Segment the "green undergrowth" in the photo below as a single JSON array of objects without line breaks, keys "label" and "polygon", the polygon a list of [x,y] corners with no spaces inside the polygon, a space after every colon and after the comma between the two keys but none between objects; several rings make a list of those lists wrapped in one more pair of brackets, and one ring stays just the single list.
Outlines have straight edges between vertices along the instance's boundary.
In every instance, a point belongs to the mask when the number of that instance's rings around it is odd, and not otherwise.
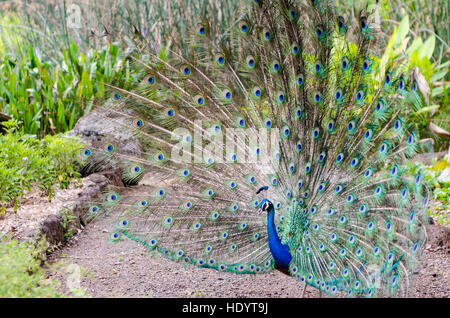
[{"label": "green undergrowth", "polygon": [[450,226],[450,175],[448,171],[450,168],[450,156],[448,155],[440,160],[434,160],[430,166],[425,165],[420,162],[409,162],[408,167],[409,171],[415,175],[420,173],[425,177],[425,181],[431,193],[430,199],[432,199],[429,214],[438,225]]},{"label": "green undergrowth", "polygon": [[41,266],[45,259],[46,242],[42,239],[38,244],[34,244],[27,242],[19,243],[13,240],[1,239],[0,242],[0,298],[33,298],[40,297],[50,298],[62,297],[57,291],[57,281],[50,280]]},{"label": "green undergrowth", "polygon": [[76,167],[81,147],[76,138],[71,138],[61,135],[52,136],[48,135],[44,139],[39,139],[34,135],[26,135],[21,132],[19,128],[19,123],[15,120],[11,120],[3,124],[6,130],[6,135],[0,135],[0,214],[5,213],[7,207],[13,206],[15,210],[19,207],[22,196],[36,187],[42,192],[48,195],[50,201],[54,194],[54,185],[59,185],[59,188],[63,189],[67,188],[72,180],[78,180],[80,175]]}]

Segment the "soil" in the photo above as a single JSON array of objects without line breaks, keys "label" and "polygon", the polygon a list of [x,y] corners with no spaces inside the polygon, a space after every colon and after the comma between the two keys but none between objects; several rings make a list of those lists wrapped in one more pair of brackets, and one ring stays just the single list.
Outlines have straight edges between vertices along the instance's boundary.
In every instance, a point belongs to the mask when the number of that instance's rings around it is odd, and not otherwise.
[{"label": "soil", "polygon": [[[63,257],[71,263],[80,266],[80,287],[85,290],[85,295],[93,297],[166,297],[173,298],[184,297],[271,298],[296,298],[301,297],[303,286],[295,280],[279,271],[275,270],[268,274],[260,275],[241,275],[230,273],[222,273],[215,270],[199,268],[193,266],[187,267],[159,256],[150,257],[147,251],[141,246],[132,242],[124,241],[113,243],[108,242],[108,231],[111,227],[111,218],[100,218],[90,224],[64,248],[53,255],[51,263]],[[409,297],[430,298],[448,298],[450,294],[450,270],[449,249],[443,246],[428,246],[424,256],[422,267],[418,270],[416,287],[410,292]],[[73,272],[67,273],[62,270],[55,273],[50,277],[60,279],[62,292],[67,295],[71,295],[66,283],[73,281]],[[304,294],[304,298],[314,298],[319,297],[319,291],[309,286]]]},{"label": "soil", "polygon": [[[60,281],[60,293],[70,297],[84,296],[91,297],[166,297],[170,298],[205,297],[249,298],[297,298],[302,296],[303,285],[282,272],[275,270],[268,274],[260,275],[239,275],[231,273],[223,273],[210,269],[197,268],[193,266],[187,267],[159,256],[151,256],[145,248],[131,241],[109,242],[109,231],[112,227],[113,217],[100,216],[92,222],[81,226],[71,239],[63,244],[49,256],[47,270],[49,278]],[[410,290],[409,297],[449,298],[450,294],[450,230],[443,226],[427,225],[428,242],[421,265],[415,274],[416,282],[414,288]],[[65,204],[76,197],[83,197],[82,190],[93,189],[99,176],[92,175],[82,180],[83,186],[75,189],[72,185],[68,190],[57,190],[52,202],[48,202],[48,198],[32,193],[17,212],[7,211],[6,218],[0,221],[0,237],[11,231],[12,238],[21,241],[29,238],[32,228],[47,218],[56,216]],[[315,298],[320,296],[318,289],[307,287],[304,298]]]}]

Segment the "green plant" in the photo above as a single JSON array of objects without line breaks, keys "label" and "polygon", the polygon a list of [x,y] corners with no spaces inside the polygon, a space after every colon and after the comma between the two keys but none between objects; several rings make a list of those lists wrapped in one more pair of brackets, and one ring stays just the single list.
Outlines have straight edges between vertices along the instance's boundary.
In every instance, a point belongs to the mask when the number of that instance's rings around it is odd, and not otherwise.
[{"label": "green plant", "polygon": [[[21,0],[0,2],[0,11],[7,12],[14,12],[14,19],[5,19],[0,26],[0,37],[10,38],[13,31],[23,42],[38,47],[46,60],[61,61],[63,57],[61,53],[63,49],[67,49],[73,39],[84,53],[91,48],[100,48],[106,44],[126,38],[140,37],[150,42],[159,44],[177,41],[182,44],[192,25],[200,21],[202,14],[207,12],[215,25],[219,25],[225,28],[234,22],[233,16],[235,12],[242,12],[239,7],[243,0],[231,0],[227,1],[217,0],[152,1],[144,0],[89,0],[60,1],[38,0],[31,1]],[[23,46],[19,44],[8,46],[10,52],[19,57],[23,55]]]},{"label": "green plant", "polygon": [[90,111],[94,104],[105,96],[105,83],[114,83],[126,86],[133,80],[128,71],[128,63],[124,61],[116,44],[112,44],[100,50],[90,50],[85,54],[79,52],[76,45],[74,43],[67,49],[63,50],[64,61],[61,65],[57,65],[42,61],[36,49],[30,46],[27,55],[21,60],[6,55],[3,61],[0,61],[0,110],[23,122],[21,128],[23,132],[40,136],[50,133],[54,134],[72,129],[77,120],[85,113]]},{"label": "green plant", "polygon": [[5,239],[0,239],[0,298],[21,297],[58,297],[62,296],[56,290],[57,282],[47,279],[41,267],[46,244],[44,240],[40,241],[36,246],[28,242],[18,243],[15,241],[8,241]]},{"label": "green plant", "polygon": [[71,226],[71,225],[76,218],[77,217],[73,215],[70,209],[63,209],[65,210],[61,211],[61,214],[63,218],[61,224],[65,230],[64,237],[68,239],[72,238],[73,234],[73,232]]},{"label": "green plant", "polygon": [[81,147],[76,139],[62,136],[48,136],[41,140],[32,135],[26,135],[20,132],[18,120],[13,120],[3,123],[6,129],[6,135],[0,135],[0,206],[13,206],[17,209],[19,205],[21,196],[28,191],[30,191],[36,186],[42,191],[47,191],[50,201],[53,195],[53,184],[59,184],[60,188],[66,188],[71,180],[79,178],[79,174],[75,167],[75,162],[78,160]]},{"label": "green plant", "polygon": [[[337,4],[341,6],[349,6],[364,7],[363,3],[369,5],[370,11],[375,8],[380,20],[380,30],[377,38],[379,45],[372,48],[392,60],[402,57],[406,57],[409,68],[417,67],[422,76],[419,87],[424,99],[424,107],[414,113],[408,115],[417,117],[414,121],[419,122],[418,127],[420,138],[433,138],[435,142],[434,151],[443,151],[448,149],[448,141],[450,137],[449,102],[448,95],[450,75],[449,71],[450,67],[449,55],[450,29],[448,22],[449,16],[448,4],[446,0],[396,0],[392,1],[384,0],[337,0]],[[355,16],[348,18],[355,22]],[[359,11],[354,10],[354,15]]]},{"label": "green plant", "polygon": [[441,225],[450,226],[450,216],[449,212],[450,204],[450,179],[447,172],[447,177],[445,177],[444,172],[446,169],[450,169],[450,157],[446,157],[438,161],[434,160],[433,165],[427,166],[420,162],[408,162],[407,169],[416,176],[420,172],[425,178],[426,184],[432,195],[431,197],[434,201],[429,210],[429,215]]}]

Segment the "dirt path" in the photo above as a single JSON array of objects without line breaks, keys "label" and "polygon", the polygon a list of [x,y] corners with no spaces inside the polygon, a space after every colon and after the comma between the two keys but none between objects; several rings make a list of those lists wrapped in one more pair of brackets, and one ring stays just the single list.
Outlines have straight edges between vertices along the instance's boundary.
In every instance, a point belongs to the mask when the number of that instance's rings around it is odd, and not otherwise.
[{"label": "dirt path", "polygon": [[[64,294],[74,296],[69,292],[68,285],[83,289],[86,296],[95,297],[224,297],[235,298],[260,297],[275,298],[300,297],[302,285],[286,275],[278,271],[273,271],[269,274],[263,275],[238,275],[230,273],[221,273],[214,270],[198,268],[193,266],[186,268],[181,264],[159,257],[150,257],[147,251],[142,247],[134,242],[124,241],[116,243],[108,243],[108,231],[111,227],[112,217],[100,217],[95,222],[91,223],[67,245],[61,250],[53,254],[50,260],[51,264],[63,259],[71,266],[63,266],[50,276],[61,281],[61,289]],[[448,298],[450,294],[450,273],[449,250],[442,247],[433,248],[429,247],[425,254],[424,264],[418,273],[418,281],[414,289],[410,292],[410,297],[443,297]],[[312,287],[308,287],[304,296],[310,298],[319,296],[319,292]],[[79,285],[76,278],[80,276]]]}]

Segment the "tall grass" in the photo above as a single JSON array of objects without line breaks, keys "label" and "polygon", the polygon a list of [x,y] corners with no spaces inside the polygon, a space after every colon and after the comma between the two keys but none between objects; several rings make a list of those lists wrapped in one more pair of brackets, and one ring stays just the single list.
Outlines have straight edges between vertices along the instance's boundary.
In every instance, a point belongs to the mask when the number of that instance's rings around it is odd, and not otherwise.
[{"label": "tall grass", "polygon": [[91,110],[96,101],[104,97],[104,83],[113,83],[126,87],[132,82],[127,63],[121,56],[118,46],[113,44],[98,50],[90,50],[85,54],[79,51],[74,42],[70,47],[62,50],[63,62],[56,64],[44,61],[36,49],[30,46],[27,51],[27,55],[22,58],[7,55],[0,63],[0,111],[11,115],[16,119],[22,122],[21,128],[24,133],[33,134],[42,137],[46,134],[63,132],[72,129],[77,120],[85,113]]},{"label": "tall grass", "polygon": [[[179,1],[143,0],[36,0],[30,2],[23,0],[0,0],[0,12],[14,12],[16,23],[3,24],[0,28],[0,38],[8,37],[8,33],[12,30],[22,38],[24,43],[28,43],[40,48],[45,58],[54,59],[62,59],[61,48],[69,47],[73,39],[83,52],[91,48],[98,48],[110,43],[127,38],[141,37],[146,41],[159,44],[163,43],[167,44],[176,41],[182,43],[190,27],[201,20],[202,15],[206,13],[214,24],[225,28],[232,22],[235,12],[240,12],[242,0],[187,0]],[[18,47],[12,47],[14,54],[19,55],[24,49],[19,43]]]}]

